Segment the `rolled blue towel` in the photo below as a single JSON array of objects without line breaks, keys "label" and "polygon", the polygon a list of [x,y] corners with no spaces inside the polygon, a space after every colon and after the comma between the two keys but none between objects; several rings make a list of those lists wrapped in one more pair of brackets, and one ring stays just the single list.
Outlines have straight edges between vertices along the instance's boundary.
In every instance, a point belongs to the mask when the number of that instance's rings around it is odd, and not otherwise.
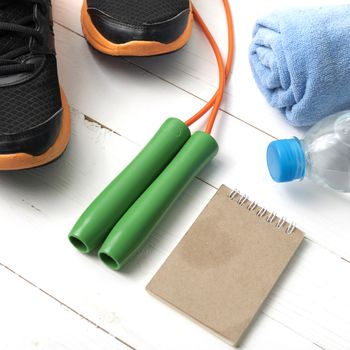
[{"label": "rolled blue towel", "polygon": [[326,116],[343,110],[350,109],[350,5],[343,5],[339,6],[333,6],[299,9],[289,9],[275,12],[257,21],[253,34],[253,40],[249,50],[250,62],[254,77],[260,89],[272,106],[280,109],[286,117],[290,124],[297,126],[310,126]]}]

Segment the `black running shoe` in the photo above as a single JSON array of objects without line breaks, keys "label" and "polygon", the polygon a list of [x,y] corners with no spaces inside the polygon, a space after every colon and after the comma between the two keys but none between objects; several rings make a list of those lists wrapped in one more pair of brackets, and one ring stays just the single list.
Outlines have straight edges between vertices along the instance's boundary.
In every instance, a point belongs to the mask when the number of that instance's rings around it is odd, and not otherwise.
[{"label": "black running shoe", "polygon": [[106,54],[117,56],[147,56],[168,53],[179,49],[185,45],[191,36],[192,25],[193,19],[190,0],[84,0],[81,19],[84,34],[89,43],[97,50]]},{"label": "black running shoe", "polygon": [[60,89],[57,74],[57,70],[52,25],[51,0],[0,0],[0,170],[15,170],[36,167],[51,162],[60,156],[68,144],[70,133],[70,117],[68,105]]}]

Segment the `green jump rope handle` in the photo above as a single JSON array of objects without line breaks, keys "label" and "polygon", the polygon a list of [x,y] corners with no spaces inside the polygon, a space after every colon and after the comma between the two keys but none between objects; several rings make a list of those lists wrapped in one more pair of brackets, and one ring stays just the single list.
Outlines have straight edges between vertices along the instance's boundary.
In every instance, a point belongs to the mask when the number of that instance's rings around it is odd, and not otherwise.
[{"label": "green jump rope handle", "polygon": [[106,188],[91,204],[82,215],[73,228],[69,235],[70,242],[82,253],[88,253],[97,248],[99,248],[116,223],[130,207],[158,176],[171,161],[190,137],[191,133],[188,127],[179,119],[171,118],[166,120],[152,139],[137,156]]},{"label": "green jump rope handle", "polygon": [[99,251],[99,256],[104,263],[112,269],[119,270],[136,250],[140,247],[150,234],[152,230],[159,222],[170,207],[201,170],[214,158],[218,151],[218,145],[213,137],[203,132],[196,132],[186,143],[173,160],[132,206],[128,210],[124,215],[117,223],[109,235]]}]

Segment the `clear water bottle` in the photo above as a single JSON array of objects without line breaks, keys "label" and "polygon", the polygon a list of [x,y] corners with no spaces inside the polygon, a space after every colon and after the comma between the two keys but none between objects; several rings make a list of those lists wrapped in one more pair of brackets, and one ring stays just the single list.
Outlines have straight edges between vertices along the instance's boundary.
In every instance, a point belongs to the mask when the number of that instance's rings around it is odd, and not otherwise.
[{"label": "clear water bottle", "polygon": [[307,133],[303,141],[297,138],[273,141],[268,147],[267,154],[267,161],[270,174],[273,179],[277,182],[287,182],[295,180],[301,180],[307,177],[315,182],[338,191],[346,192],[350,192],[350,111],[345,111],[330,116],[322,120],[313,126]]}]

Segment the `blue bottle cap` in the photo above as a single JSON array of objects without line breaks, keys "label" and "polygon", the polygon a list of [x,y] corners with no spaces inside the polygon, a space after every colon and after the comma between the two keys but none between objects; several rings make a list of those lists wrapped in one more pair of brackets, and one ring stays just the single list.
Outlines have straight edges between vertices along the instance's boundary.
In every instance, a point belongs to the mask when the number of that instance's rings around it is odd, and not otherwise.
[{"label": "blue bottle cap", "polygon": [[287,139],[274,141],[269,144],[267,151],[267,163],[270,174],[274,181],[279,182],[287,182],[303,178],[305,174],[306,164],[305,156],[300,140],[296,138],[291,139]]}]

